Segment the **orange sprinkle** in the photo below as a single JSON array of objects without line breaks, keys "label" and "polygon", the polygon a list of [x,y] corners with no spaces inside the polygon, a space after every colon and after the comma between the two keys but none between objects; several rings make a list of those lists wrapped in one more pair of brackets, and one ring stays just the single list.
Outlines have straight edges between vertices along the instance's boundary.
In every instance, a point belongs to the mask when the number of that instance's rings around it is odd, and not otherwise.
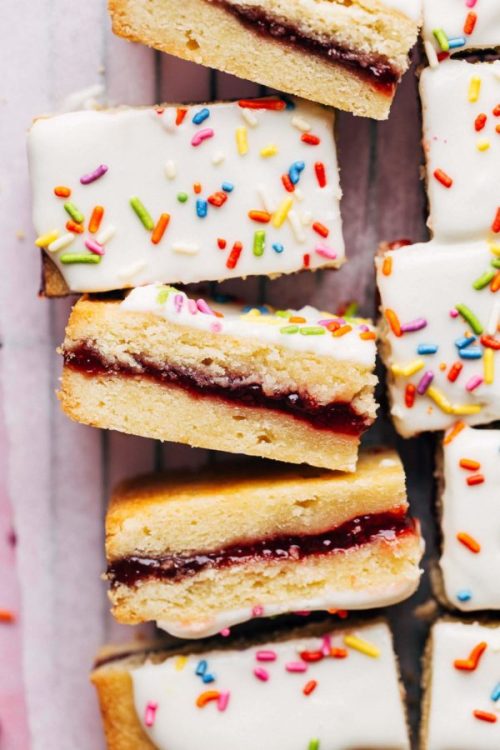
[{"label": "orange sprinkle", "polygon": [[444,171],[440,169],[436,169],[433,174],[436,180],[441,183],[444,187],[449,188],[453,185],[453,181]]},{"label": "orange sprinkle", "polygon": [[385,317],[392,331],[396,337],[401,337],[402,333],[399,319],[396,314],[393,310],[389,308],[385,310]]},{"label": "orange sprinkle", "polygon": [[195,194],[200,194],[202,190],[202,187],[200,183],[198,182],[197,182],[193,184],[193,190]]},{"label": "orange sprinkle", "polygon": [[405,404],[407,408],[411,408],[414,406],[416,395],[416,387],[412,383],[408,383],[406,387],[405,392]]},{"label": "orange sprinkle", "polygon": [[360,333],[360,339],[365,340],[376,340],[376,336],[375,332],[371,331],[364,331]]},{"label": "orange sprinkle", "polygon": [[196,707],[203,708],[211,701],[217,700],[220,696],[220,692],[216,690],[209,690],[202,693],[197,697],[196,702]]},{"label": "orange sprinkle", "polygon": [[472,649],[469,655],[466,659],[458,659],[454,661],[454,667],[459,670],[466,671],[475,671],[483,654],[487,647],[487,642],[480,642]]},{"label": "orange sprinkle", "polygon": [[177,108],[176,113],[176,124],[177,126],[181,125],[187,113],[187,109],[185,108]]},{"label": "orange sprinkle", "polygon": [[98,231],[104,214],[104,207],[97,205],[93,209],[89,223],[89,227],[88,228],[90,233],[94,233]]},{"label": "orange sprinkle", "polygon": [[300,316],[291,316],[289,319],[289,323],[305,323],[306,321],[306,319],[304,317]]},{"label": "orange sprinkle", "polygon": [[492,112],[495,117],[500,117],[500,104],[496,105]]},{"label": "orange sprinkle", "polygon": [[493,292],[497,292],[500,288],[500,271],[495,274],[495,275],[490,284],[490,290]]},{"label": "orange sprinkle", "polygon": [[71,189],[65,186],[56,186],[54,189],[54,194],[59,197],[68,198],[71,194]]},{"label": "orange sprinkle", "polygon": [[271,219],[271,215],[269,212],[260,210],[252,210],[248,212],[249,218],[254,221],[261,223],[268,223]]},{"label": "orange sprinkle", "polygon": [[218,238],[217,241],[218,246],[221,250],[225,249],[227,244],[226,240],[222,238]]},{"label": "orange sprinkle", "polygon": [[309,680],[311,681],[307,682],[303,689],[303,691],[304,695],[308,696],[309,695],[316,689],[317,685],[318,684],[316,680]]},{"label": "orange sprinkle", "polygon": [[486,722],[493,723],[497,723],[497,717],[495,714],[481,710],[473,710],[473,716],[478,719]]},{"label": "orange sprinkle", "polygon": [[312,225],[312,229],[318,234],[324,238],[327,238],[329,234],[329,229],[319,222],[314,222]]},{"label": "orange sprinkle", "polygon": [[348,333],[352,330],[352,326],[346,324],[346,325],[341,326],[336,330],[332,332],[332,336],[335,337],[340,337]]},{"label": "orange sprinkle", "polygon": [[294,192],[295,188],[288,174],[284,174],[281,178],[283,184],[285,188],[288,192]]},{"label": "orange sprinkle", "polygon": [[4,609],[0,609],[0,622],[5,623],[14,623],[16,618],[15,615],[12,611]]},{"label": "orange sprinkle", "polygon": [[482,113],[480,113],[476,118],[474,124],[475,130],[478,132],[484,129],[487,119],[487,118],[486,114]]},{"label": "orange sprinkle", "polygon": [[151,242],[154,244],[158,244],[161,240],[168,226],[170,219],[170,214],[166,213],[162,213],[160,216],[151,236]]},{"label": "orange sprinkle", "polygon": [[465,427],[465,423],[462,421],[458,421],[450,430],[445,436],[443,442],[445,446],[451,443]]},{"label": "orange sprinkle", "polygon": [[495,129],[498,134],[500,134],[500,124],[497,124]]},{"label": "orange sprinkle", "polygon": [[491,228],[494,233],[496,233],[500,232],[500,206],[497,210],[494,220],[492,224]]},{"label": "orange sprinkle", "polygon": [[329,323],[326,326],[329,331],[334,331],[338,329],[341,325],[339,321],[338,320],[334,320]]},{"label": "orange sprinkle", "polygon": [[439,365],[440,372],[441,371],[445,371],[447,367],[446,363],[445,362],[441,362]]},{"label": "orange sprinkle", "polygon": [[470,476],[468,476],[466,481],[469,486],[473,486],[478,485],[484,483],[485,479],[483,474],[475,474]]},{"label": "orange sprinkle", "polygon": [[301,137],[301,141],[309,145],[319,145],[321,141],[319,137],[310,133],[306,132],[307,133],[303,133]]},{"label": "orange sprinkle", "polygon": [[465,532],[459,532],[456,536],[457,540],[475,554],[477,554],[481,551],[481,547],[478,541],[471,536]]},{"label": "orange sprinkle", "polygon": [[82,234],[84,231],[84,227],[82,224],[78,224],[72,220],[68,220],[65,225],[67,230],[76,234]]},{"label": "orange sprinkle", "polygon": [[330,649],[330,655],[332,658],[336,658],[340,659],[347,658],[348,654],[348,653],[347,649],[341,648],[336,648],[334,647]]},{"label": "orange sprinkle", "polygon": [[471,459],[466,458],[462,458],[459,462],[459,466],[467,470],[474,471],[479,470],[481,465],[478,461]]},{"label": "orange sprinkle", "polygon": [[471,10],[467,15],[465,21],[463,29],[464,34],[469,35],[473,33],[476,24],[477,18],[477,14]]},{"label": "orange sprinkle", "polygon": [[382,271],[383,275],[388,276],[390,276],[392,272],[392,257],[390,256],[385,256],[382,267]]}]

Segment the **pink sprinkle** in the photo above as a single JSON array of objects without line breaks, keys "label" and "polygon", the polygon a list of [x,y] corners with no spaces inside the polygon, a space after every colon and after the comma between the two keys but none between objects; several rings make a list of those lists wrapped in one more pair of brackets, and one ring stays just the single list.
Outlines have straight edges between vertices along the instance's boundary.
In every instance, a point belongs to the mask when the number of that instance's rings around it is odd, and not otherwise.
[{"label": "pink sprinkle", "polygon": [[195,147],[199,146],[203,141],[213,137],[214,135],[214,130],[210,128],[206,128],[197,132],[193,137],[191,141],[191,145]]},{"label": "pink sprinkle", "polygon": [[228,628],[224,628],[220,631],[220,635],[223,637],[229,637],[230,635],[230,629]]},{"label": "pink sprinkle", "polygon": [[264,609],[261,605],[257,605],[253,607],[252,612],[252,616],[255,617],[262,617],[264,613]]},{"label": "pink sprinkle", "polygon": [[205,300],[204,300],[200,298],[196,302],[199,311],[205,314],[211,315],[214,316],[215,314],[211,309]]},{"label": "pink sprinkle", "polygon": [[146,707],[145,712],[145,717],[144,722],[147,727],[153,727],[155,720],[156,712],[158,708],[158,704],[153,702],[149,702]]},{"label": "pink sprinkle", "polygon": [[326,656],[330,655],[331,649],[331,638],[329,635],[325,635],[322,640],[322,648],[321,646],[322,653]]},{"label": "pink sprinkle", "polygon": [[290,662],[285,665],[286,671],[293,673],[303,673],[307,671],[307,664],[303,662]]},{"label": "pink sprinkle", "polygon": [[95,181],[104,175],[108,170],[108,166],[101,164],[95,170],[88,174],[84,175],[80,178],[80,183],[86,185],[91,183]]},{"label": "pink sprinkle", "polygon": [[230,692],[221,692],[218,698],[217,702],[217,706],[218,710],[222,712],[225,711],[228,705],[230,697]]},{"label": "pink sprinkle", "polygon": [[98,243],[94,240],[89,238],[85,240],[85,244],[86,248],[96,255],[103,256],[105,253],[104,247]]},{"label": "pink sprinkle", "polygon": [[213,332],[218,333],[222,331],[222,324],[218,321],[217,321],[210,324],[210,330]]},{"label": "pink sprinkle", "polygon": [[258,679],[262,681],[268,681],[269,677],[269,673],[264,669],[260,667],[253,669],[254,676]]},{"label": "pink sprinkle", "polygon": [[176,294],[174,298],[174,302],[176,313],[180,313],[183,307],[184,302],[184,298],[182,294]]},{"label": "pink sprinkle", "polygon": [[431,384],[434,378],[434,373],[431,371],[426,371],[418,383],[416,390],[419,395],[424,395]]},{"label": "pink sprinkle", "polygon": [[370,327],[365,324],[360,324],[358,328],[363,332],[366,332],[370,330],[369,328]]},{"label": "pink sprinkle", "polygon": [[401,325],[401,332],[414,332],[422,329],[427,326],[427,320],[423,318],[419,318],[409,322],[405,324]]},{"label": "pink sprinkle", "polygon": [[483,377],[479,376],[480,375],[475,375],[470,378],[467,382],[465,386],[466,390],[470,392],[476,389],[477,388],[484,382]]},{"label": "pink sprinkle", "polygon": [[335,322],[338,319],[334,318],[329,318],[331,319],[324,319],[317,321],[317,324],[322,326],[326,327],[330,324]]},{"label": "pink sprinkle", "polygon": [[332,260],[337,258],[337,253],[332,249],[322,244],[318,244],[315,248],[315,252],[320,256],[327,259],[332,259]]},{"label": "pink sprinkle", "polygon": [[187,301],[188,305],[188,309],[191,314],[197,314],[198,310],[198,308],[195,300],[189,299]]},{"label": "pink sprinkle", "polygon": [[450,317],[455,318],[457,318],[459,314],[457,310],[455,309],[451,309],[449,312]]},{"label": "pink sprinkle", "polygon": [[256,660],[260,662],[274,662],[277,658],[277,653],[273,650],[261,650],[256,653]]},{"label": "pink sprinkle", "polygon": [[466,7],[471,8],[475,7],[477,0],[466,0]]}]

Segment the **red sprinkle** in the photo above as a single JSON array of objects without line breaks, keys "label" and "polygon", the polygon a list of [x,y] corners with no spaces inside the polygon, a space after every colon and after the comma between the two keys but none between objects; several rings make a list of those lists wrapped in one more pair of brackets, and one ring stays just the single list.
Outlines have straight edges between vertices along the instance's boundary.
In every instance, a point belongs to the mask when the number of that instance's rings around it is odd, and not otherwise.
[{"label": "red sprinkle", "polygon": [[304,651],[300,653],[300,656],[303,661],[312,663],[320,661],[325,657],[321,649],[314,651]]},{"label": "red sprinkle", "polygon": [[241,108],[256,109],[280,111],[285,109],[286,105],[286,102],[280,99],[265,99],[261,99],[239,100],[238,104]]},{"label": "red sprinkle", "polygon": [[500,341],[499,341],[492,337],[486,335],[482,335],[480,340],[481,344],[486,347],[489,348],[496,350],[500,350]]},{"label": "red sprinkle", "polygon": [[485,113],[480,113],[476,118],[474,124],[475,130],[478,132],[482,130],[485,126],[487,121],[487,117]]},{"label": "red sprinkle", "polygon": [[16,618],[14,613],[12,611],[4,609],[0,609],[0,622],[3,623],[10,623],[8,624],[15,622]]},{"label": "red sprinkle", "polygon": [[67,230],[76,234],[82,234],[84,231],[84,226],[75,222],[71,220],[67,220],[69,221],[66,224],[66,228]]},{"label": "red sprinkle", "polygon": [[216,207],[221,207],[227,200],[227,194],[222,191],[218,191],[207,198],[208,203]]},{"label": "red sprinkle", "polygon": [[304,268],[309,268],[310,264],[310,255],[309,253],[305,253],[303,256],[303,264]]},{"label": "red sprinkle", "polygon": [[495,117],[500,117],[500,104],[498,104],[493,110],[492,112]]},{"label": "red sprinkle", "polygon": [[490,723],[497,723],[497,717],[495,714],[481,710],[473,710],[473,714],[476,719]]},{"label": "red sprinkle", "polygon": [[223,250],[226,248],[227,244],[226,240],[222,238],[218,238],[217,241],[217,242],[219,249]]},{"label": "red sprinkle", "polygon": [[176,124],[177,126],[181,125],[186,116],[188,110],[185,108],[177,108],[176,113]]},{"label": "red sprinkle", "polygon": [[311,681],[307,682],[303,689],[303,691],[304,695],[308,696],[309,695],[316,689],[317,685],[318,684],[316,680],[309,680]]},{"label": "red sprinkle", "polygon": [[438,61],[441,62],[449,58],[450,57],[449,52],[441,51],[440,50],[437,54]]},{"label": "red sprinkle", "polygon": [[226,264],[227,269],[234,269],[236,266],[240,257],[241,253],[243,249],[243,245],[240,241],[235,242],[227,259]]},{"label": "red sprinkle", "polygon": [[315,145],[313,146],[319,145],[321,141],[319,137],[313,134],[306,132],[301,135],[301,141],[309,145]]},{"label": "red sprinkle", "polygon": [[327,238],[329,234],[329,229],[319,222],[314,222],[312,225],[312,229],[323,238]]},{"label": "red sprinkle", "polygon": [[463,364],[460,362],[456,362],[451,366],[446,378],[451,382],[455,382],[463,368]]},{"label": "red sprinkle", "polygon": [[405,404],[407,408],[411,408],[414,406],[416,395],[416,387],[412,383],[408,383],[406,387],[405,392]]},{"label": "red sprinkle", "polygon": [[497,210],[495,217],[492,224],[491,228],[494,233],[496,233],[500,232],[500,206]]},{"label": "red sprinkle", "polygon": [[473,486],[478,485],[484,483],[485,480],[484,475],[480,474],[476,474],[469,476],[466,481],[469,486]]},{"label": "red sprinkle", "polygon": [[68,198],[71,194],[71,189],[65,186],[56,186],[54,189],[54,194],[59,197]]},{"label": "red sprinkle", "polygon": [[316,176],[320,188],[324,188],[326,186],[327,182],[325,168],[324,164],[321,162],[316,162],[314,166]]},{"label": "red sprinkle", "polygon": [[281,178],[283,184],[287,192],[294,192],[295,188],[288,174],[284,174]]},{"label": "red sprinkle", "polygon": [[433,174],[436,180],[441,183],[444,187],[449,188],[453,185],[453,181],[444,171],[440,169],[436,169]]},{"label": "red sprinkle", "polygon": [[464,34],[469,35],[473,33],[476,24],[477,18],[477,14],[471,10],[467,15],[463,28]]}]

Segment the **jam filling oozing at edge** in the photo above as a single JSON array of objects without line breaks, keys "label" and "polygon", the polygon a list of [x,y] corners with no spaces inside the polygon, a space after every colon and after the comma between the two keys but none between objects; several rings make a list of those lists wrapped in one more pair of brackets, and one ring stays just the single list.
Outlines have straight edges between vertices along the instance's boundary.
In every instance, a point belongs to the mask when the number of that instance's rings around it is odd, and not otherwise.
[{"label": "jam filling oozing at edge", "polygon": [[351,436],[359,437],[374,421],[367,416],[358,414],[349,402],[334,402],[325,405],[319,404],[312,398],[295,392],[275,392],[272,396],[265,393],[261,384],[244,382],[237,376],[232,377],[229,384],[222,386],[211,380],[210,376],[194,369],[166,364],[162,366],[137,355],[132,355],[137,366],[134,368],[119,362],[113,363],[106,362],[97,350],[88,344],[81,344],[76,348],[64,351],[65,366],[91,375],[116,374],[123,376],[138,376],[150,378],[158,382],[178,386],[196,396],[202,395],[215,397],[237,405],[264,408],[279,411],[312,424],[317,428]]},{"label": "jam filling oozing at edge", "polygon": [[159,579],[174,582],[193,576],[208,568],[222,568],[254,561],[299,561],[310,556],[323,556],[348,550],[375,541],[385,541],[389,543],[406,534],[415,532],[415,522],[401,510],[397,512],[384,512],[356,517],[327,532],[311,535],[288,535],[253,541],[247,541],[230,545],[219,550],[186,555],[178,554],[154,557],[138,556],[127,556],[112,562],[107,569],[107,577],[113,585],[133,586],[146,579]]},{"label": "jam filling oozing at edge", "polygon": [[208,0],[223,6],[226,10],[238,18],[241,22],[264,35],[269,35],[278,40],[294,46],[305,48],[313,54],[323,57],[332,62],[342,65],[361,78],[374,88],[387,95],[392,97],[395,88],[401,77],[401,71],[382,54],[369,53],[353,49],[331,40],[313,38],[305,34],[291,23],[286,23],[282,20],[278,20],[261,8],[250,7],[243,4],[235,4],[229,3],[224,0]]}]

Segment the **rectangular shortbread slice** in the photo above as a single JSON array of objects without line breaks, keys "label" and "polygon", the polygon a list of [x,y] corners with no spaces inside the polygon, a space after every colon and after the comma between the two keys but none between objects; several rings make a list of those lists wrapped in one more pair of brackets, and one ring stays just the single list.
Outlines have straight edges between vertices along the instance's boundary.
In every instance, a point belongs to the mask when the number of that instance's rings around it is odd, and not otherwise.
[{"label": "rectangular shortbread slice", "polygon": [[404,472],[397,454],[392,450],[374,449],[361,455],[355,475],[270,465],[212,472],[189,478],[179,474],[144,477],[120,485],[114,493],[106,519],[106,549],[113,615],[121,622],[132,624],[154,620],[163,629],[179,637],[205,637],[242,621],[296,611],[343,609],[365,609],[394,603],[408,597],[418,585],[422,543],[417,525],[408,516]]},{"label": "rectangular shortbread slice", "polygon": [[362,748],[366,750],[410,750],[402,689],[390,631],[384,622],[375,623],[337,628],[331,625],[311,626],[286,633],[271,640],[203,644],[194,649],[192,643],[179,650],[138,652],[123,656],[102,654],[91,677],[98,694],[108,750],[181,750],[216,747],[220,750],[289,750]]},{"label": "rectangular shortbread slice", "polygon": [[75,305],[67,328],[63,351],[65,361],[60,398],[65,412],[75,420],[100,427],[202,447],[350,471],[355,469],[360,434],[373,422],[376,409],[374,397],[375,332],[361,320],[347,320],[311,309],[272,312],[268,307],[247,309],[223,303],[214,310],[203,300],[190,299],[173,288],[152,285],[133,290],[124,301],[83,299]]},{"label": "rectangular shortbread slice", "polygon": [[33,199],[33,214],[38,246],[44,247],[46,295],[68,292],[101,292],[153,283],[187,283],[257,275],[276,275],[323,267],[338,267],[345,260],[339,205],[341,195],[333,129],[333,111],[310,103],[273,98],[188,106],[173,106],[73,112],[36,120],[28,136]]},{"label": "rectangular shortbread slice", "polygon": [[134,0],[109,0],[113,29],[116,34],[178,56],[284,91],[361,115],[382,119],[387,117],[397,84],[408,66],[408,52],[416,41],[421,9],[420,0],[287,0],[183,0],[150,0],[147,4]]},{"label": "rectangular shortbread slice", "polygon": [[451,55],[468,50],[495,49],[500,45],[500,5],[497,0],[481,0],[477,2],[462,2],[455,0],[423,0],[423,38],[432,45],[436,52],[445,52]]}]

